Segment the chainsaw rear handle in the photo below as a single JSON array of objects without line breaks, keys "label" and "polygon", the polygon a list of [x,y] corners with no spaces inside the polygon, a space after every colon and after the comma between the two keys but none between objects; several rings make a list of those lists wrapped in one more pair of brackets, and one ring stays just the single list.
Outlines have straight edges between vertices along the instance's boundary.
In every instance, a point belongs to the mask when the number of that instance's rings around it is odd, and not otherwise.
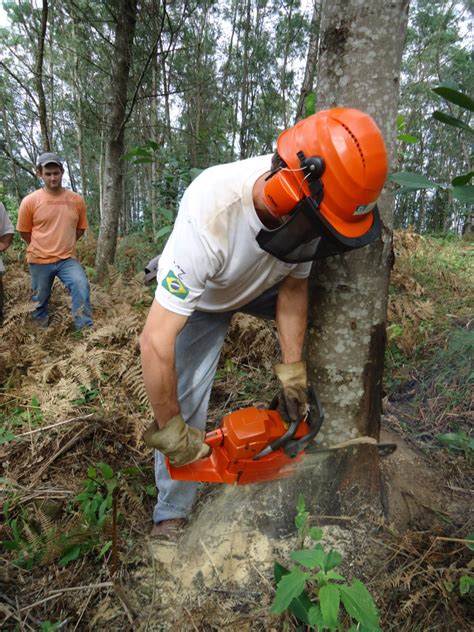
[{"label": "chainsaw rear handle", "polygon": [[[258,460],[282,447],[284,451],[290,458],[294,458],[299,452],[303,450],[319,431],[324,419],[324,413],[318,396],[313,384],[309,384],[310,403],[310,407],[306,421],[310,429],[309,433],[298,439],[293,439],[301,420],[291,422],[286,432],[280,437],[271,443],[253,457],[254,461]],[[317,417],[315,420],[312,409],[313,405],[316,407]]]}]

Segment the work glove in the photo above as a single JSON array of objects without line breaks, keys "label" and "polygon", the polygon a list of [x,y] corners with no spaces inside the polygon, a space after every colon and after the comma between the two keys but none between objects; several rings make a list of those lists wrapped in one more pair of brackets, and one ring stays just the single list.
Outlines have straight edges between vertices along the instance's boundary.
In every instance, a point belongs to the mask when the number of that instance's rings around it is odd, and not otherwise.
[{"label": "work glove", "polygon": [[143,436],[144,441],[148,446],[156,449],[169,458],[170,462],[173,466],[179,467],[193,462],[197,460],[208,456],[212,449],[204,443],[205,432],[197,429],[186,424],[182,416],[179,414],[170,419],[163,428],[159,429],[155,421],[148,427]]},{"label": "work glove", "polygon": [[276,399],[276,408],[284,420],[288,423],[305,419],[309,411],[309,405],[308,384],[306,366],[304,362],[301,361],[297,362],[276,364],[273,368],[283,388]]}]

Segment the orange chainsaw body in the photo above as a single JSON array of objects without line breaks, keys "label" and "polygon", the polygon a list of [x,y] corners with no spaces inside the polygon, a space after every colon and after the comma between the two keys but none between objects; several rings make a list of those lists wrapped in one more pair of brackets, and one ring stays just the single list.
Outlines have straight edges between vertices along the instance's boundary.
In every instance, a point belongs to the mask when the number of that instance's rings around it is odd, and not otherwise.
[{"label": "orange chainsaw body", "polygon": [[[282,478],[289,476],[295,471],[294,465],[304,457],[303,449],[291,458],[282,447],[260,457],[256,455],[284,435],[288,427],[276,410],[262,410],[255,407],[249,407],[225,415],[219,428],[206,434],[205,441],[212,449],[210,456],[181,467],[174,467],[166,458],[166,463],[171,479],[178,480],[233,484],[245,484]],[[292,436],[296,440],[309,434],[311,429],[303,419]]]}]

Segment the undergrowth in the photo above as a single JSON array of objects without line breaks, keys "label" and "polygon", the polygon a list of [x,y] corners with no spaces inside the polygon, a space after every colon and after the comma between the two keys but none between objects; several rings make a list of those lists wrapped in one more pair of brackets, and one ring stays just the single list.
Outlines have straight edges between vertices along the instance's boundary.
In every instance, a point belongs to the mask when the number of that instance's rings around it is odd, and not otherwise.
[{"label": "undergrowth", "polygon": [[[4,384],[0,429],[3,517],[1,540],[12,543],[3,550],[0,578],[6,600],[4,611],[9,618],[6,629],[15,629],[16,624],[36,629],[53,629],[54,621],[78,621],[85,629],[101,611],[106,615],[113,599],[111,587],[116,578],[132,587],[132,570],[145,564],[143,546],[150,521],[154,490],[151,454],[145,451],[140,439],[149,414],[141,373],[137,342],[152,295],[133,274],[148,257],[147,247],[133,236],[121,244],[119,265],[123,274],[111,268],[107,287],[91,284],[96,326],[78,340],[73,336],[66,292],[55,286],[52,299],[53,327],[40,333],[29,324],[29,275],[12,248],[5,282],[7,294],[7,318],[0,340],[0,379]],[[428,446],[442,476],[463,487],[472,459],[472,371],[470,363],[474,343],[472,325],[472,250],[468,244],[400,233],[395,236],[396,260],[390,296],[386,381],[387,396],[397,407],[398,431],[417,437],[420,447]],[[273,326],[243,319],[235,320],[224,348],[211,401],[210,419],[217,421],[227,412],[243,406],[267,405],[275,390],[271,367],[279,358]],[[402,602],[409,615],[413,604],[413,626],[422,626],[424,613],[443,597],[447,612],[471,599],[469,550],[461,544],[463,557],[454,559],[456,542],[443,549],[442,569],[438,570],[436,556],[425,559],[429,563],[417,577],[416,592],[406,589],[405,575],[394,573],[402,562],[410,570],[410,561],[427,553],[420,535],[419,545],[403,548],[389,570],[394,579],[385,596],[376,595],[384,621],[402,622],[397,609]],[[80,244],[82,261],[93,273],[95,244],[92,238]],[[123,629],[124,609],[121,605],[104,629]],[[135,612],[152,607],[137,587]],[[90,584],[103,586],[83,594],[74,588]],[[112,527],[116,497],[116,537]],[[463,525],[458,538],[466,538],[467,525]],[[395,534],[392,547],[398,546]]]}]

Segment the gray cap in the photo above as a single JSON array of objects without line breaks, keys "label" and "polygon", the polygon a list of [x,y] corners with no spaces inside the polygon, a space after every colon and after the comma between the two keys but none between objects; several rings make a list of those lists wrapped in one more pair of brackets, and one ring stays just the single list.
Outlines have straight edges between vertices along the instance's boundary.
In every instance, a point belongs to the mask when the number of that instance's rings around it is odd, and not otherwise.
[{"label": "gray cap", "polygon": [[55,164],[62,167],[62,161],[56,154],[47,152],[40,155],[37,160],[37,166],[43,167],[49,164]]}]

